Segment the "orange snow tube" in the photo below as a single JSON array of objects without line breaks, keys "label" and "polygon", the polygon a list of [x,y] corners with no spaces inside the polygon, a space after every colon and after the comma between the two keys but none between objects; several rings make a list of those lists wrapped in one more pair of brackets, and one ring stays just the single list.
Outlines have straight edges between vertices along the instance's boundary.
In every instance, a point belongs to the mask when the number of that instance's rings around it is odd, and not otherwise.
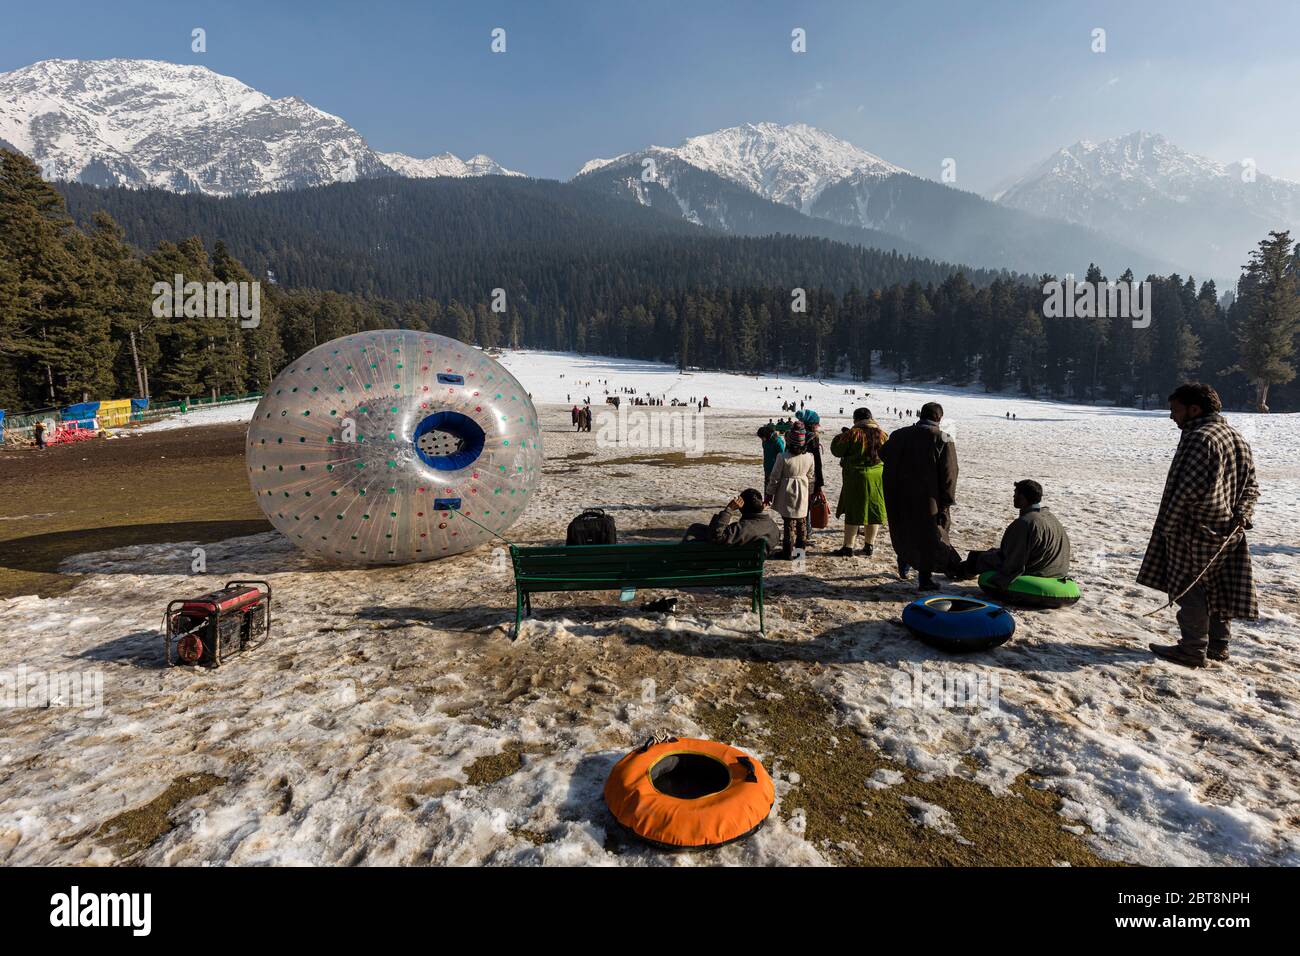
[{"label": "orange snow tube", "polygon": [[643,840],[667,849],[704,849],[735,841],[755,831],[765,820],[775,800],[772,780],[759,762],[735,747],[708,740],[670,737],[662,741],[654,739],[623,757],[613,768],[604,787],[605,801],[618,822]]}]

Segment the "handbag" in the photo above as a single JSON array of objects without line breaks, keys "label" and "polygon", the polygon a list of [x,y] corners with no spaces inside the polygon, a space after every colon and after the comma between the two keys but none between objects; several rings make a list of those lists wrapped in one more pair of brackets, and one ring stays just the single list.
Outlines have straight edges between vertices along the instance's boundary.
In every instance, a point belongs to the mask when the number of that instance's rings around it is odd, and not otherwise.
[{"label": "handbag", "polygon": [[813,529],[825,529],[829,526],[830,511],[826,496],[822,490],[818,490],[814,495],[810,507],[810,521]]}]

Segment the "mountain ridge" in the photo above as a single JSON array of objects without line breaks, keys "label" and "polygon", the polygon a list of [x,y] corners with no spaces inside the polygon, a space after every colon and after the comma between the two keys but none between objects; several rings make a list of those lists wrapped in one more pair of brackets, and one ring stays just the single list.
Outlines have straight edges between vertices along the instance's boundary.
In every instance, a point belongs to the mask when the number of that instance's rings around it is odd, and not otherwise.
[{"label": "mountain ridge", "polygon": [[1274,229],[1300,226],[1300,183],[1266,174],[1242,160],[1228,164],[1182,149],[1160,134],[1141,130],[1097,142],[1084,139],[1058,150],[990,197],[999,204],[1112,234],[1124,234],[1141,248],[1157,251],[1188,269],[1226,277],[1235,275],[1257,242]]},{"label": "mountain ridge", "polygon": [[[149,59],[115,58],[104,60],[49,59],[0,75],[0,142],[36,160],[47,179],[231,196],[398,175],[394,162],[425,177],[431,162],[389,152],[387,161],[345,120],[315,107],[295,94],[276,99],[238,80],[203,67]],[[449,175],[479,175],[505,169],[483,155],[466,163],[446,153]]]},{"label": "mountain ridge", "polygon": [[[1092,261],[1114,276],[1131,267],[1138,274],[1175,272],[1173,264],[1089,229],[996,205],[978,196],[921,177],[831,135],[800,124],[784,127],[764,122],[689,138],[679,147],[650,146],[609,159],[588,161],[571,182],[601,187],[610,194],[681,215],[684,219],[724,232],[747,236],[775,232],[823,237],[943,261],[1029,273],[1082,271]],[[827,145],[836,154],[809,170],[791,172],[790,163],[810,141]],[[794,145],[782,146],[775,141],[788,132]]]},{"label": "mountain ridge", "polygon": [[[589,159],[571,180],[677,214],[691,222],[740,235],[786,234],[823,237],[973,266],[1056,272],[1081,269],[1080,259],[1094,259],[1108,271],[1173,271],[1232,279],[1261,238],[1274,229],[1300,227],[1300,183],[1261,173],[1247,160],[1227,164],[1181,149],[1162,135],[1141,130],[1100,142],[1084,139],[1058,150],[984,199],[915,175],[904,168],[815,126],[764,122],[746,123],[688,137],[674,147],[649,146],[608,159]],[[39,164],[48,179],[230,197],[376,178],[524,176],[481,153],[464,160],[447,151],[424,158],[376,150],[348,122],[293,95],[275,98],[206,67],[145,59],[117,58],[102,60],[49,59],[0,75],[0,145],[25,153]],[[664,172],[657,185],[641,177],[649,158]]]}]

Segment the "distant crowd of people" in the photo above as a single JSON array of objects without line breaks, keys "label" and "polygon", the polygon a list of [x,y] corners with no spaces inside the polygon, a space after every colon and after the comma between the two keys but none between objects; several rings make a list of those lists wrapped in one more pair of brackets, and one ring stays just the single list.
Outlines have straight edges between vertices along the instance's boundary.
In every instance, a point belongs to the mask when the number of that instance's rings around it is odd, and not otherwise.
[{"label": "distant crowd of people", "polygon": [[[621,388],[614,391],[605,390],[605,403],[620,408],[625,396],[631,406],[661,407],[667,405],[674,407],[684,407],[695,406],[698,412],[710,407],[708,397],[681,399],[673,397],[670,401],[666,395],[654,396],[642,396],[637,394],[635,389]],[[585,397],[581,405],[574,404],[572,410],[575,427],[579,425],[581,415],[585,413],[585,428],[577,427],[577,431],[590,431],[590,397]],[[566,394],[566,402],[573,403],[573,394]]]},{"label": "distant crowd of people", "polygon": [[575,404],[571,410],[571,418],[576,432],[590,432],[592,421],[592,410],[590,404],[586,404],[580,407]]}]

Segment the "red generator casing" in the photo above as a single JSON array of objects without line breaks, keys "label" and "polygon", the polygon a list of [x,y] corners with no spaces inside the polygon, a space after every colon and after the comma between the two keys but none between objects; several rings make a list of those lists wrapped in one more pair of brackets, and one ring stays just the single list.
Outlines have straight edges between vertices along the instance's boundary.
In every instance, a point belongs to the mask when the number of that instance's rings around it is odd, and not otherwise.
[{"label": "red generator casing", "polygon": [[259,646],[269,637],[271,626],[271,588],[266,581],[237,580],[227,582],[221,589],[190,599],[177,599],[168,604],[163,623],[166,661],[169,666],[181,664],[215,667],[230,657]]}]

